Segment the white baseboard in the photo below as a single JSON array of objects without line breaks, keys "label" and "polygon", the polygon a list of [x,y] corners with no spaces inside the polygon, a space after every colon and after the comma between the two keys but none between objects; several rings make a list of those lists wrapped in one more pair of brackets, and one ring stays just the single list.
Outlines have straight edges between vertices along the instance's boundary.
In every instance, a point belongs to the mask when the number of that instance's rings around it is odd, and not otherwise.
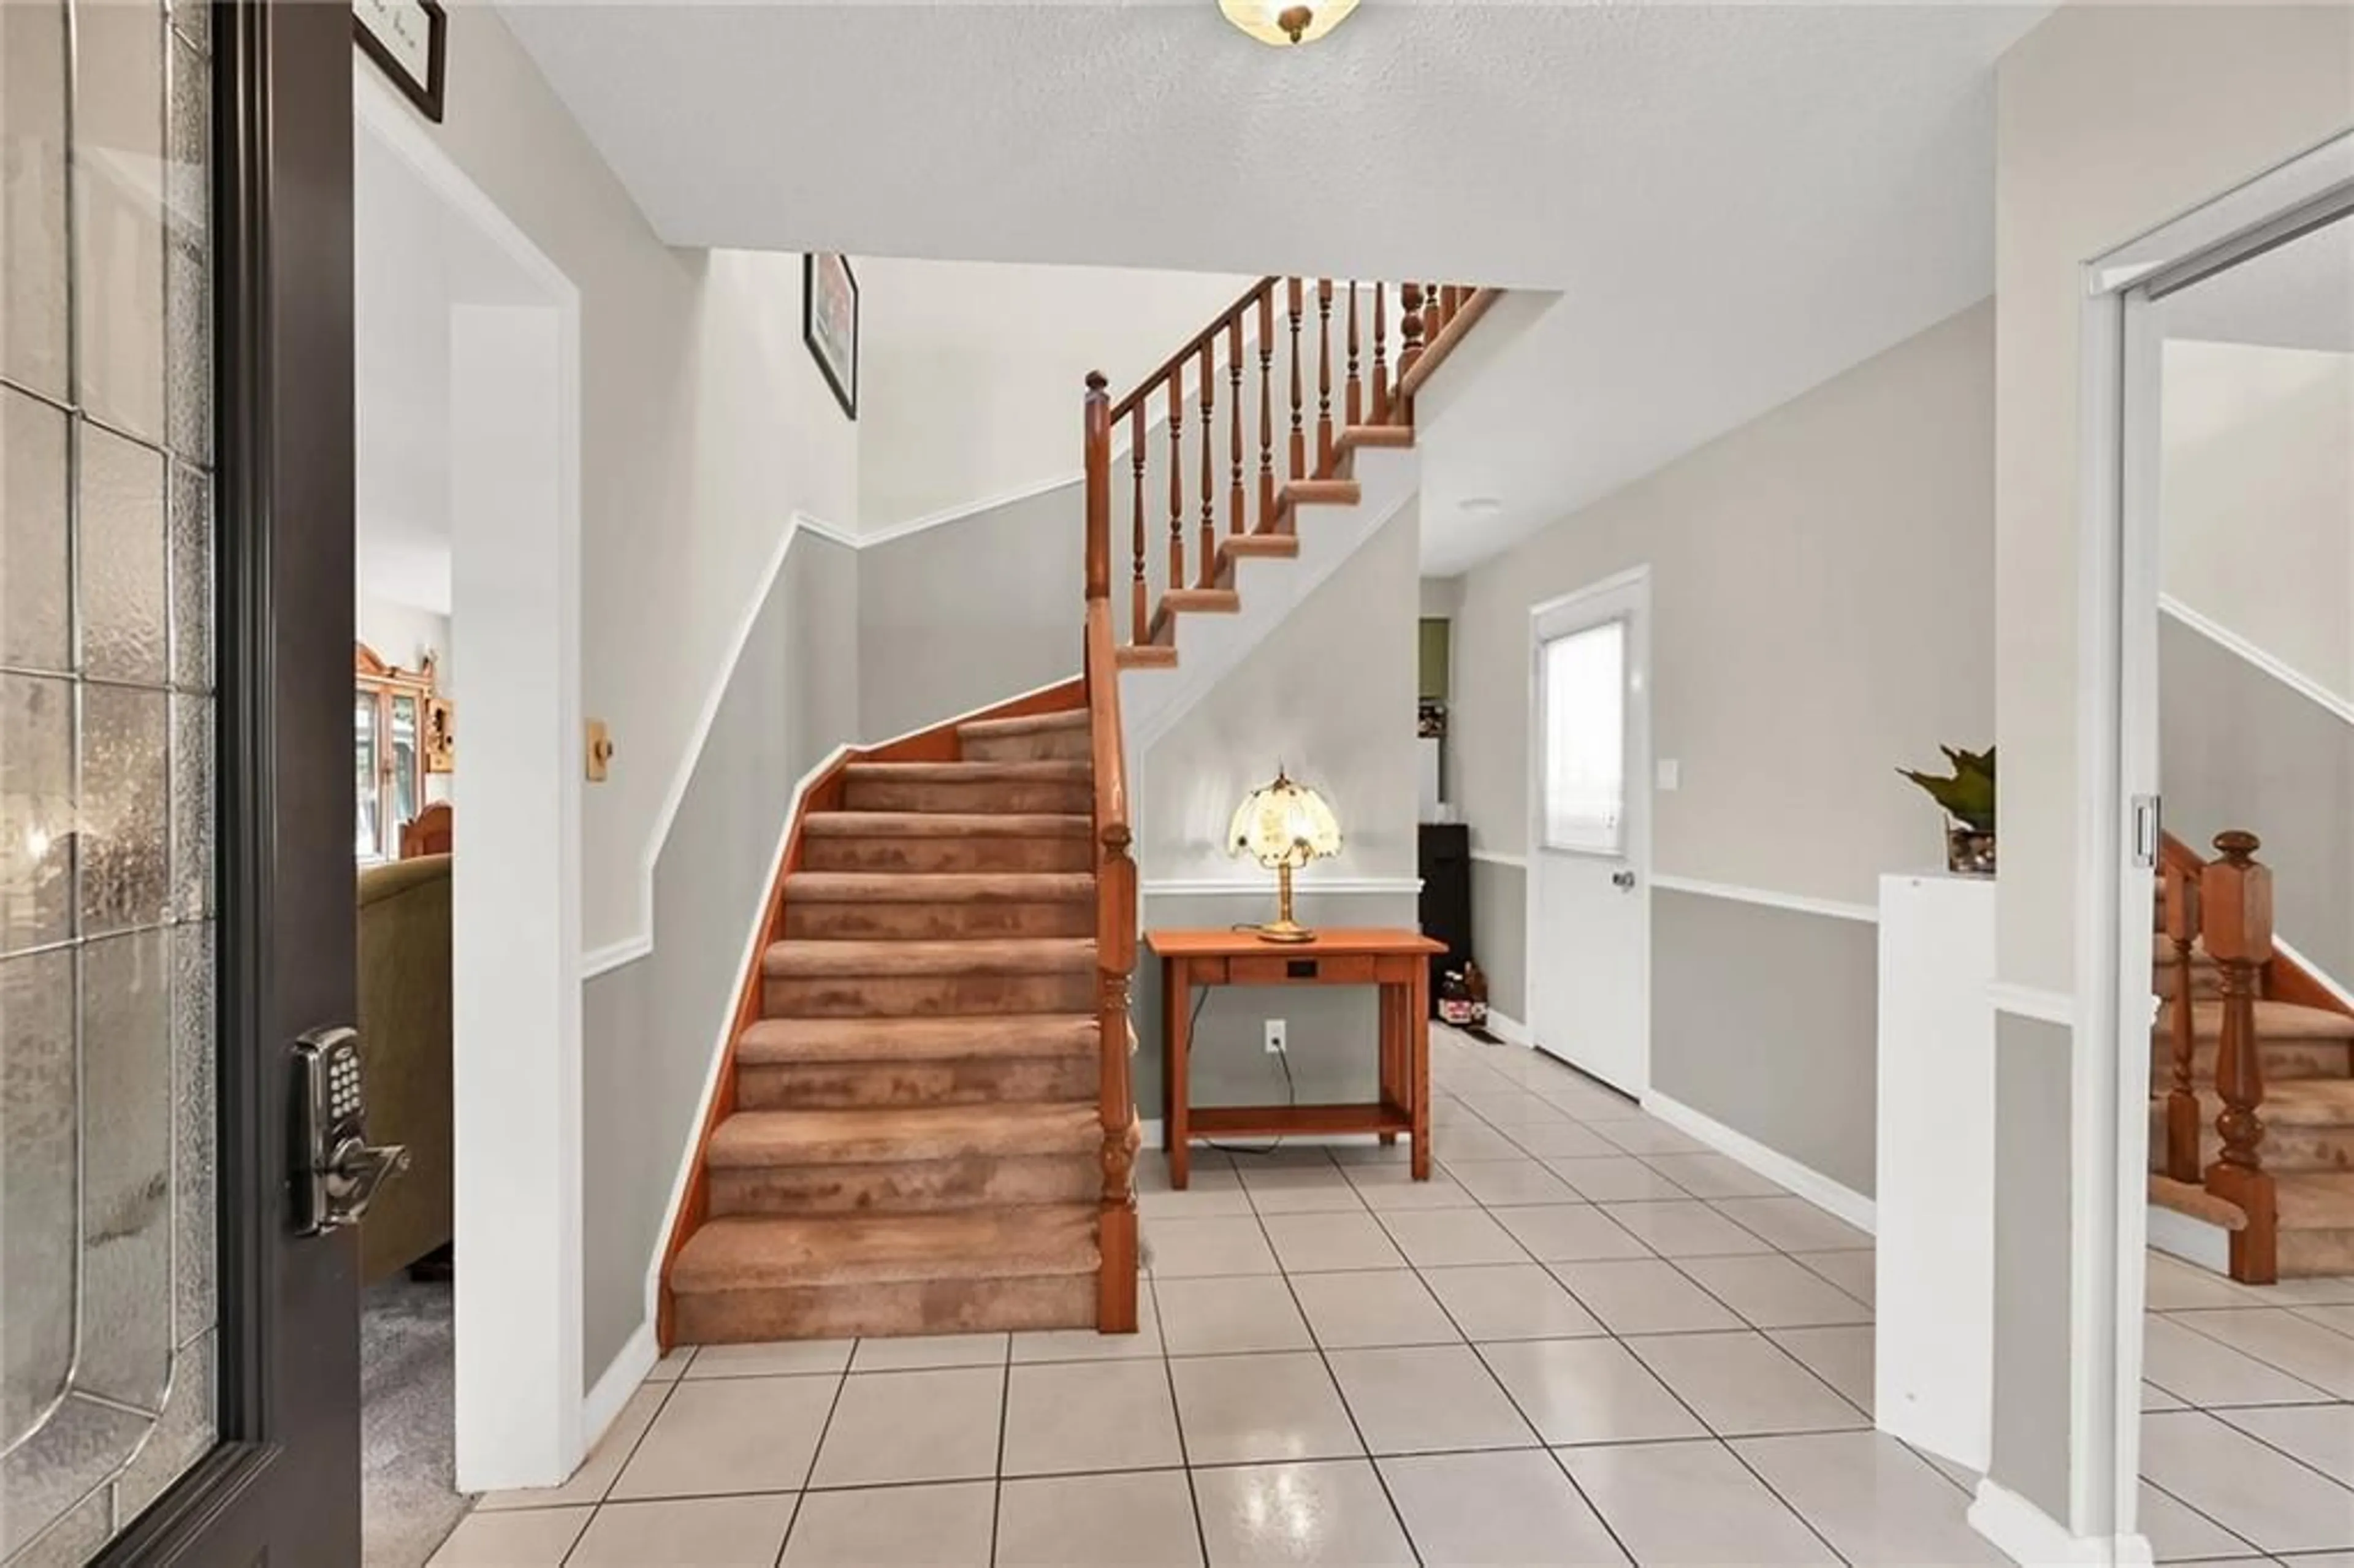
[{"label": "white baseboard", "polygon": [[2048,1564],[2115,1565],[2119,1568],[2142,1568],[2154,1561],[2147,1539],[2136,1533],[2106,1538],[2076,1536],[2026,1499],[1988,1478],[1979,1481],[1967,1518],[1974,1529],[2015,1562],[2034,1568]]},{"label": "white baseboard", "polygon": [[2148,1246],[2221,1277],[2228,1277],[2230,1266],[2230,1233],[2222,1227],[2153,1202],[2147,1211],[2147,1237]]},{"label": "white baseboard", "polygon": [[591,1452],[619,1415],[631,1394],[641,1386],[659,1358],[654,1324],[650,1320],[642,1324],[588,1392],[582,1409],[583,1454]]},{"label": "white baseboard", "polygon": [[1520,1021],[1491,1007],[1488,1014],[1487,1026],[1490,1032],[1516,1045],[1533,1046],[1533,1040],[1526,1025]]},{"label": "white baseboard", "polygon": [[1876,1234],[1876,1207],[1872,1200],[1723,1124],[1669,1097],[1651,1090],[1641,1097],[1644,1110],[1863,1231]]}]

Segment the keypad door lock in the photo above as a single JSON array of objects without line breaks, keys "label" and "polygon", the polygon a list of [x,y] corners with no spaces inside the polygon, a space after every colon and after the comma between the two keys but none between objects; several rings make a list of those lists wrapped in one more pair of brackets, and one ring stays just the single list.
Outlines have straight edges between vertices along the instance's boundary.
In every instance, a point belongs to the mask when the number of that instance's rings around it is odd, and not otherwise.
[{"label": "keypad door lock", "polygon": [[297,1146],[293,1179],[296,1228],[301,1234],[314,1234],[359,1224],[385,1181],[408,1169],[411,1157],[404,1145],[369,1145],[366,1127],[366,1098],[356,1031],[341,1026],[307,1033],[296,1042]]}]

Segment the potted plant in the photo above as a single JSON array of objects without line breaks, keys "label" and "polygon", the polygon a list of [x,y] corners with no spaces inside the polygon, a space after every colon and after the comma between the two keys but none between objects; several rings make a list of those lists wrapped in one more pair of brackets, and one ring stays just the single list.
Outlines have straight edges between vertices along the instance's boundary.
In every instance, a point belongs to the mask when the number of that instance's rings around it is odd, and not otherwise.
[{"label": "potted plant", "polygon": [[1928,794],[1946,810],[1950,820],[1946,836],[1948,870],[1957,873],[1992,876],[1996,871],[1996,752],[1991,747],[1982,753],[1940,746],[1953,770],[1950,778],[1906,768],[1897,770]]}]

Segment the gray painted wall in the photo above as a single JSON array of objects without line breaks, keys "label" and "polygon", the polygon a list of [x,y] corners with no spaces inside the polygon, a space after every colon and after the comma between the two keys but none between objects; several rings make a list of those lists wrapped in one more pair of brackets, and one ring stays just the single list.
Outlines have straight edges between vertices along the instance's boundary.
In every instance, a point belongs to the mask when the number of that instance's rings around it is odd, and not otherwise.
[{"label": "gray painted wall", "polygon": [[1995,1214],[1994,1388],[1990,1478],[2061,1521],[2069,1520],[2070,1411],[2072,1031],[2065,1026],[1999,1012],[1996,1015],[1997,1128]]},{"label": "gray painted wall", "polygon": [[[1274,875],[1225,854],[1223,837],[1235,805],[1283,765],[1331,801],[1343,832],[1342,854],[1312,866],[1299,878],[1299,917],[1310,923],[1416,927],[1416,630],[1419,616],[1418,514],[1411,504],[1372,536],[1146,753],[1130,760],[1145,928],[1220,927],[1273,917]],[[1371,991],[1309,988],[1218,988],[1204,1005],[1193,1063],[1193,1097],[1198,1103],[1282,1103],[1282,1065],[1263,1051],[1262,1020],[1283,1015],[1288,1025],[1290,1063],[1301,1099],[1372,1097],[1375,1007]],[[1143,1056],[1137,1077],[1142,1115],[1160,1115],[1162,1030],[1158,965],[1141,960],[1136,1012]],[[1394,880],[1396,892],[1332,894],[1317,891],[1319,876]],[[1232,893],[1172,895],[1154,890],[1172,878],[1232,886]]]},{"label": "gray painted wall", "polygon": [[736,999],[743,958],[774,867],[794,783],[857,729],[857,555],[806,531],[794,539],[730,680],[655,866],[652,952],[586,982],[583,994],[584,1385],[593,1383],[644,1321],[646,1270],[664,1241],[665,1210],[680,1164],[695,1135],[702,1089]]},{"label": "gray painted wall", "polygon": [[856,645],[860,731],[869,740],[896,736],[1079,673],[1084,614],[1083,494],[1076,481],[868,547],[859,553]]},{"label": "gray painted wall", "polygon": [[2263,839],[2262,859],[2274,869],[2276,932],[2342,985],[2354,985],[2354,726],[2171,616],[2160,616],[2161,780],[2169,831],[2211,857],[2213,834],[2226,828],[2246,828]]},{"label": "gray painted wall", "polygon": [[1652,895],[1652,1082],[1654,1088],[1867,1197],[1876,1192],[1877,924],[1656,887]]},{"label": "gray painted wall", "polygon": [[1473,954],[1488,976],[1490,1006],[1511,1019],[1526,1023],[1526,873],[1522,867],[1476,858],[1471,863]]}]

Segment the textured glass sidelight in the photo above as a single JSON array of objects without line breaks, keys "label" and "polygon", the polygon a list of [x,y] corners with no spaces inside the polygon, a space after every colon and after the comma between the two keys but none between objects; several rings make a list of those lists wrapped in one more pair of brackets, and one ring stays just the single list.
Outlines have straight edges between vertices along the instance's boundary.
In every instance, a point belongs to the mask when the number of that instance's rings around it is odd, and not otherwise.
[{"label": "textured glass sidelight", "polygon": [[216,761],[209,74],[206,5],[183,0],[0,0],[0,1565],[83,1563],[212,1446],[217,1437]]}]

